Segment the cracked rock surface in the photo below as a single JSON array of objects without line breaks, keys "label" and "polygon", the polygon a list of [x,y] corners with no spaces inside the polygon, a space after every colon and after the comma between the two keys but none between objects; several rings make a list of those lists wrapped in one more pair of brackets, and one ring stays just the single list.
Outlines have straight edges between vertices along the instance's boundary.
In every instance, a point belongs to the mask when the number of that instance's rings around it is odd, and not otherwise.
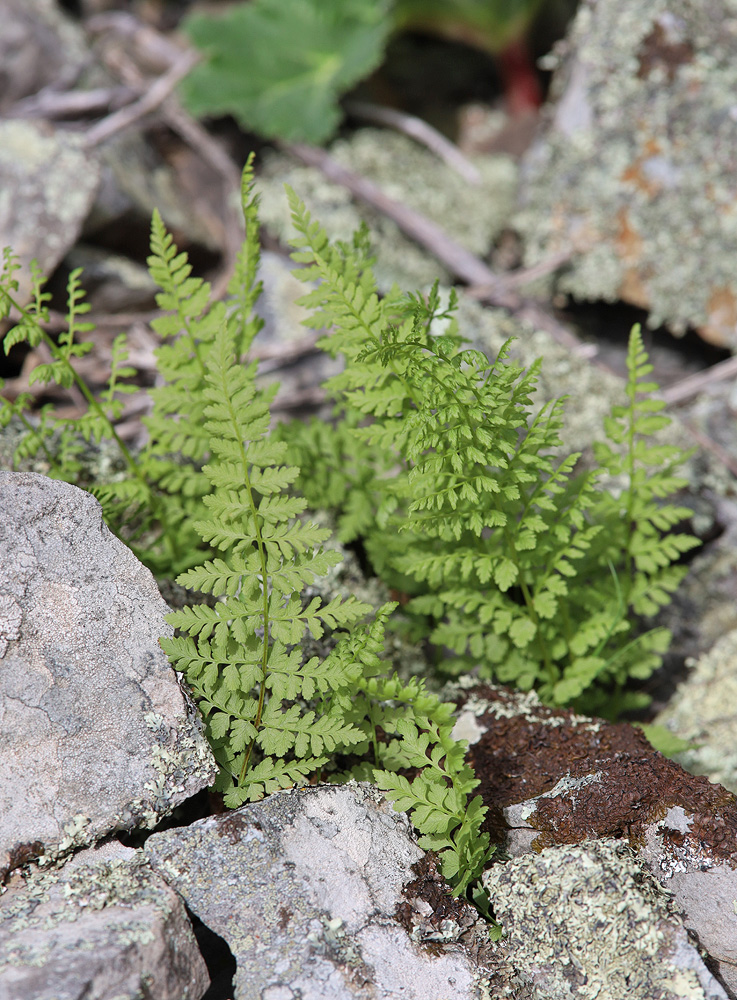
[{"label": "cracked rock surface", "polygon": [[474,963],[460,946],[428,949],[413,941],[396,917],[404,884],[415,878],[411,867],[424,856],[412,839],[406,816],[396,813],[372,786],[352,784],[345,786],[323,786],[273,794],[261,802],[224,815],[201,820],[187,827],[153,834],[143,848],[151,864],[208,927],[226,940],[239,966],[234,981],[234,1000],[349,1000],[379,1000],[400,997],[410,1000],[449,997],[459,1000],[478,996]]},{"label": "cracked rock surface", "polygon": [[137,1000],[144,996],[164,1000],[200,1000],[209,985],[209,975],[199,951],[184,907],[178,896],[148,867],[139,852],[116,843],[81,851],[60,869],[32,867],[12,876],[0,903],[0,999],[14,1000]]},{"label": "cracked rock surface", "polygon": [[35,474],[0,472],[0,771],[0,876],[37,856],[61,854],[72,848],[91,844],[115,830],[154,826],[163,815],[214,780],[216,770],[212,756],[158,640],[168,628],[162,619],[167,609],[147,568],[104,526],[98,501],[79,488]]}]

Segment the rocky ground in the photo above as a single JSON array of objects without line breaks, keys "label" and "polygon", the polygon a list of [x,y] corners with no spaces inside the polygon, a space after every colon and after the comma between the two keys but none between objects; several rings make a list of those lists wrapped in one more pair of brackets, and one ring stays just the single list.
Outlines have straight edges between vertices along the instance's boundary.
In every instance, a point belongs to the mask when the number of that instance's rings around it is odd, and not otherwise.
[{"label": "rocky ground", "polygon": [[[97,331],[80,369],[94,392],[104,385],[114,334],[127,330],[138,392],[130,396],[118,430],[135,447],[154,372],[153,287],[145,268],[148,225],[157,206],[197,266],[223,290],[241,234],[233,196],[246,151],[255,146],[265,235],[263,329],[256,346],[263,378],[281,381],[276,408],[284,416],[326,413],[320,386],[332,366],[305,332],[285,247],[290,228],[282,184],[292,185],[334,237],[347,238],[363,218],[371,225],[381,287],[459,283],[461,330],[491,356],[510,335],[520,361],[544,357],[539,400],[569,394],[564,442],[587,460],[612,402],[620,399],[627,332],[640,319],[674,424],[670,440],[697,449],[687,468],[691,529],[704,543],[663,622],[675,632],[672,651],[650,685],[650,717],[690,744],[671,760],[654,751],[639,729],[545,708],[532,696],[468,683],[452,692],[499,850],[484,879],[506,937],[494,945],[475,909],[452,899],[433,859],[418,848],[408,821],[366,784],[287,791],[231,813],[218,813],[206,791],[216,771],[189,696],[158,647],[167,608],[147,570],[104,527],[97,502],[76,487],[45,479],[43,462],[21,463],[19,473],[0,471],[0,774],[0,861],[5,881],[0,903],[0,998],[241,998],[352,997],[683,998],[737,997],[737,732],[734,691],[737,669],[737,436],[734,184],[735,17],[726,1],[585,2],[548,65],[556,71],[542,112],[511,121],[499,104],[467,99],[454,106],[455,137],[474,173],[463,175],[406,135],[351,121],[326,151],[271,147],[221,121],[208,130],[181,110],[172,89],[188,55],[150,11],[105,11],[106,4],[81,3],[82,21],[47,0],[0,0],[0,241],[53,275],[50,330],[60,331],[65,275],[83,264]],[[12,351],[1,372],[6,399],[27,390],[71,419],[80,414],[80,398],[28,384],[33,367],[47,359],[42,350]],[[0,432],[0,469],[9,469],[19,429]],[[104,449],[94,457],[103,476],[112,460]]]}]

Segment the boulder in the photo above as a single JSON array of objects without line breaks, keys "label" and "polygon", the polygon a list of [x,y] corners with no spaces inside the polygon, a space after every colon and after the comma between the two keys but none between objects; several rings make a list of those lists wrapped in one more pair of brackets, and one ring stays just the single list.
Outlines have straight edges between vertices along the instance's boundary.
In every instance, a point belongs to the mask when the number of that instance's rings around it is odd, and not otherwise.
[{"label": "boulder", "polygon": [[103,523],[99,502],[79,488],[35,474],[0,472],[0,832],[0,876],[35,857],[55,855],[93,843],[116,830],[152,827],[173,808],[213,781],[217,769],[192,706],[157,641],[172,632],[163,619],[167,609],[151,574]]},{"label": "boulder", "polygon": [[50,275],[76,240],[95,198],[100,180],[100,167],[97,159],[86,146],[83,138],[69,131],[44,123],[9,119],[0,122],[0,204],[0,249],[10,247],[20,259],[23,269],[17,273],[19,284],[17,298],[23,306],[31,293],[30,261],[36,259],[43,274]]},{"label": "boulder", "polygon": [[[226,941],[238,964],[233,987],[235,1000],[279,1000],[298,996],[318,1000],[379,1000],[401,996],[407,1000],[427,1000],[431,997],[475,998],[480,995],[481,970],[456,939],[477,920],[469,906],[456,903],[440,921],[428,920],[431,907],[403,895],[403,887],[417,878],[412,867],[423,859],[405,815],[399,813],[370,785],[352,783],[345,786],[322,786],[273,794],[260,803],[149,836],[144,851],[152,866],[184,899],[189,909]],[[435,942],[432,950],[421,945],[422,940]]]},{"label": "boulder", "polygon": [[616,724],[541,705],[534,693],[515,693],[490,685],[479,685],[459,694],[462,707],[455,733],[471,740],[470,759],[480,781],[479,791],[490,810],[488,822],[494,840],[505,842],[508,852],[517,856],[561,845],[578,845],[590,838],[624,838],[684,913],[684,923],[711,957],[720,980],[737,993],[737,911],[724,901],[737,898],[737,797],[723,787],[693,775],[652,748],[641,730],[626,723]]},{"label": "boulder", "polygon": [[211,982],[182,901],[147,865],[140,852],[112,843],[100,848],[82,850],[60,868],[32,866],[13,876],[0,901],[0,999],[7,1000],[137,1000],[144,996],[164,1000],[200,1000]]},{"label": "boulder", "polygon": [[556,66],[546,124],[523,162],[519,212],[514,221],[526,243],[526,263],[530,265],[566,249],[575,255],[560,277],[559,288],[581,299],[621,299],[648,310],[653,326],[665,323],[677,334],[692,326],[708,341],[725,347],[737,347],[737,290],[733,262],[737,247],[737,202],[734,92],[737,85],[737,22],[732,4],[724,0],[586,0],[580,6],[566,43],[548,63]]}]

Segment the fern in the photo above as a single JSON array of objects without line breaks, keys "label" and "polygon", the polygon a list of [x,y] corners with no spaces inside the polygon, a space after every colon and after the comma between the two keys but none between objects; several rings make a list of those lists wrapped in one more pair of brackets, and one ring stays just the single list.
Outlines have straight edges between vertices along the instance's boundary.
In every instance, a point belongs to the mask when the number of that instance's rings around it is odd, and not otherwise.
[{"label": "fern", "polygon": [[[209,283],[192,276],[186,254],[180,253],[156,211],[152,220],[149,271],[159,287],[156,303],[165,313],[151,324],[162,341],[154,353],[163,384],[151,390],[152,411],[144,420],[149,440],[141,452],[132,454],[114,426],[122,413],[122,395],[137,388],[121,380],[132,377],[123,334],[114,341],[110,378],[99,399],[95,398],[73,364],[91,349],[91,343],[75,343],[76,335],[90,331],[90,325],[79,319],[88,311],[80,284],[80,270],[71,273],[68,283],[67,328],[56,343],[46,332],[48,294],[43,291],[43,279],[33,266],[33,300],[22,309],[15,298],[17,261],[8,250],[0,283],[2,316],[15,309],[21,320],[4,338],[5,353],[22,341],[34,348],[43,343],[54,360],[33,370],[29,380],[78,388],[87,403],[87,410],[72,421],[53,418],[50,407],[42,410],[36,427],[25,413],[31,398],[26,393],[12,404],[0,399],[0,424],[7,425],[12,418],[20,419],[27,431],[15,454],[15,461],[35,456],[42,449],[52,476],[85,485],[101,502],[107,522],[158,576],[172,576],[201,560],[208,551],[192,524],[204,515],[202,500],[210,485],[201,468],[209,453],[210,444],[204,425],[206,361],[218,328],[226,321],[239,355],[246,352],[261,325],[250,309],[261,290],[256,278],[259,256],[257,201],[252,194],[252,157],[243,172],[242,202],[247,231],[230,286],[231,303],[212,303]],[[107,483],[86,482],[83,465],[84,441],[114,441],[124,471]]]},{"label": "fern", "polygon": [[[255,389],[256,366],[235,366],[232,339],[226,323],[222,325],[209,358],[206,377],[204,425],[212,443],[212,457],[203,470],[215,490],[204,499],[210,517],[194,524],[203,539],[225,554],[178,576],[179,584],[219,597],[214,607],[195,605],[170,614],[167,620],[186,635],[160,641],[176,667],[185,673],[204,715],[209,739],[221,768],[217,784],[231,807],[307,780],[313,774],[373,778],[396,802],[409,803],[424,845],[439,852],[444,871],[460,893],[477,877],[490,852],[487,836],[479,833],[485,810],[478,796],[467,809],[467,795],[478,783],[463,760],[465,747],[451,738],[452,706],[443,704],[418,682],[403,685],[397,677],[386,678],[379,655],[386,619],[395,605],[384,605],[372,624],[351,629],[321,662],[316,656],[303,663],[301,645],[306,633],[319,640],[326,630],[351,628],[371,609],[354,598],[301,602],[301,591],[340,557],[320,548],[330,532],[299,520],[307,502],[284,491],[297,479],[298,468],[283,465],[286,444],[266,437],[273,389]],[[372,750],[373,761],[336,772],[336,757],[362,755]],[[411,783],[398,772],[406,768],[421,770]],[[379,732],[397,735],[387,746],[379,737]]]},{"label": "fern", "polygon": [[[17,418],[27,429],[15,457],[43,454],[53,475],[77,481],[84,471],[86,443],[110,439],[119,447],[121,472],[116,481],[92,484],[110,523],[154,571],[210,598],[169,615],[178,633],[161,644],[192,687],[220,768],[217,784],[231,807],[310,780],[372,780],[416,823],[422,847],[437,851],[454,891],[481,899],[474,883],[491,855],[477,779],[465,761],[465,744],[452,738],[454,708],[426,689],[425,681],[389,673],[381,654],[394,603],[367,617],[371,608],[350,596],[323,601],[308,591],[340,558],[323,547],[329,533],[308,520],[309,507],[335,509],[342,539],[360,541],[385,581],[412,597],[405,607],[415,638],[430,638],[439,670],[453,675],[467,670],[538,691],[547,701],[615,713],[638,701],[625,688],[655,670],[670,637],[664,629],[636,633],[632,618],[651,615],[668,601],[684,572],[676,563],[696,542],[671,531],[690,512],[666,499],[684,483],[675,471],[681,450],[651,441],[666,425],[638,328],[629,337],[627,403],[614,408],[594,472],[578,473],[576,455],[561,455],[562,399],[532,413],[539,362],[526,371],[511,361],[508,343],[493,362],[465,344],[457,328],[454,295],[444,304],[437,284],[427,295],[377,292],[366,233],[333,245],[293,193],[289,194],[296,228],[295,257],[309,283],[310,326],[331,331],[319,343],[347,364],[327,385],[336,400],[336,424],[295,427],[270,434],[270,405],[277,387],[258,388],[256,365],[241,363],[260,328],[258,207],[249,160],[241,191],[246,233],[226,302],[213,303],[210,287],[194,274],[156,213],[152,222],[150,270],[158,285],[157,360],[161,382],[153,391],[147,444],[134,456],[116,432],[131,375],[123,337],[114,340],[110,379],[96,399],[75,367],[90,345],[76,339],[91,332],[78,270],[68,280],[67,327],[56,342],[46,331],[49,298],[37,268],[32,269],[32,301],[22,308],[17,300],[17,260],[6,250],[0,282],[0,318],[16,315],[4,344],[44,345],[51,358],[31,378],[81,391],[88,408],[76,422],[56,419],[48,406],[31,418],[28,394],[0,405],[0,425]],[[306,655],[306,639],[317,640],[322,655]],[[618,491],[602,486],[603,473],[620,485]]]},{"label": "fern", "polygon": [[198,605],[171,614],[168,621],[192,637],[161,641],[177,667],[183,669],[197,696],[221,770],[218,787],[226,793],[226,803],[233,806],[301,781],[326,764],[330,754],[346,749],[363,737],[334,710],[319,715],[299,704],[319,690],[345,687],[350,682],[351,672],[338,651],[320,665],[313,659],[301,670],[295,650],[307,630],[318,639],[326,628],[353,626],[370,608],[351,597],[321,606],[317,598],[304,608],[298,597],[300,590],[339,558],[337,554],[318,550],[330,532],[297,520],[306,503],[283,492],[296,477],[297,469],[282,465],[285,446],[267,440],[270,401],[275,389],[255,390],[256,365],[235,366],[234,340],[226,322],[222,323],[210,353],[205,376],[203,427],[211,443],[211,459],[202,471],[217,489],[205,497],[208,518],[194,524],[202,539],[226,555],[181,574],[177,581],[189,588],[222,597],[214,608]]},{"label": "fern", "polygon": [[[509,343],[491,365],[482,353],[464,348],[453,321],[439,336],[432,331],[438,307],[437,289],[425,303],[393,294],[380,301],[370,269],[345,247],[333,247],[293,192],[289,193],[297,239],[293,258],[304,265],[303,279],[321,283],[303,298],[331,333],[325,349],[346,356],[346,370],[328,384],[348,416],[351,436],[376,455],[376,476],[345,482],[341,490],[347,497],[358,487],[365,502],[374,502],[374,528],[365,545],[388,580],[411,579],[414,596],[407,609],[427,625],[436,649],[452,651],[438,665],[453,675],[477,666],[481,675],[537,691],[548,702],[619,712],[643,699],[624,695],[626,680],[645,678],[656,668],[670,637],[662,628],[632,639],[631,613],[651,614],[666,602],[684,571],[672,563],[697,543],[689,536],[663,533],[688,514],[685,508],[657,503],[684,483],[671,470],[684,456],[679,449],[652,445],[646,439],[669,423],[644,376],[650,371],[637,328],[630,336],[628,406],[616,408],[605,428],[611,443],[599,449],[600,470],[576,475],[577,454],[559,459],[563,399],[549,404],[532,417],[532,402],[539,364],[524,372],[509,360]],[[620,498],[597,484],[602,471],[628,479]],[[330,457],[333,470],[342,466],[334,452]],[[398,468],[393,476],[378,471]]]}]

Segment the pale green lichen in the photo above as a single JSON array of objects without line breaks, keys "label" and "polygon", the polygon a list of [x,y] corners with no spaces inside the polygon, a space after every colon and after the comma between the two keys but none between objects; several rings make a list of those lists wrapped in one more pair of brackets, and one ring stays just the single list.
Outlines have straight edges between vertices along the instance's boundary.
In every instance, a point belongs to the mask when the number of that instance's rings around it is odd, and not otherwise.
[{"label": "pale green lichen", "polygon": [[580,298],[613,300],[620,297],[649,308],[653,327],[666,322],[677,333],[689,326],[708,327],[735,343],[735,305],[737,294],[733,263],[737,247],[737,192],[734,181],[735,92],[737,88],[737,8],[723,0],[655,0],[647,4],[631,1],[610,5],[586,3],[580,9],[567,42],[568,57],[555,78],[549,128],[528,155],[523,170],[522,207],[514,222],[525,237],[528,264],[579,241],[588,247],[566,268],[558,286]]},{"label": "pale green lichen", "polygon": [[704,775],[737,793],[737,628],[727,634],[707,653],[700,657],[668,706],[655,720],[695,746],[675,756],[680,764],[692,773]]},{"label": "pale green lichen", "polygon": [[[484,157],[476,163],[482,177],[481,185],[473,187],[427,150],[403,136],[384,130],[361,129],[348,139],[337,140],[330,149],[331,155],[342,165],[376,183],[386,195],[436,221],[452,237],[477,255],[486,253],[512,213],[516,188],[516,167],[509,157]],[[370,227],[377,260],[375,271],[380,289],[388,290],[395,281],[404,288],[427,287],[437,278],[447,283],[450,278],[434,259],[403,235],[391,219],[355,201],[347,190],[328,181],[316,168],[301,166],[283,154],[267,154],[258,180],[263,224],[285,241],[293,232],[282,184],[289,183],[323,223],[331,238],[348,239],[364,219]]]},{"label": "pale green lichen", "polygon": [[[4,899],[0,911],[0,963],[42,967],[49,959],[56,938],[45,933],[63,924],[75,923],[91,911],[102,911],[108,908],[142,906],[146,908],[142,915],[110,924],[106,932],[123,948],[133,944],[147,944],[155,938],[151,929],[152,910],[168,916],[172,902],[162,891],[162,883],[147,865],[142,855],[137,852],[131,859],[100,859],[80,864],[73,863],[51,870],[45,870],[37,865],[31,865],[15,876],[10,889],[10,898]],[[87,942],[87,947],[96,948],[95,942]],[[77,946],[84,948],[86,942],[80,941]]]},{"label": "pale green lichen", "polygon": [[491,869],[482,878],[491,895],[493,908],[507,935],[506,945],[519,969],[533,976],[550,1000],[566,1000],[574,995],[582,1000],[621,1000],[623,996],[661,997],[665,1000],[706,1000],[710,978],[679,921],[675,917],[660,886],[636,860],[628,847],[619,841],[598,840],[548,849],[539,854],[527,854]]}]

